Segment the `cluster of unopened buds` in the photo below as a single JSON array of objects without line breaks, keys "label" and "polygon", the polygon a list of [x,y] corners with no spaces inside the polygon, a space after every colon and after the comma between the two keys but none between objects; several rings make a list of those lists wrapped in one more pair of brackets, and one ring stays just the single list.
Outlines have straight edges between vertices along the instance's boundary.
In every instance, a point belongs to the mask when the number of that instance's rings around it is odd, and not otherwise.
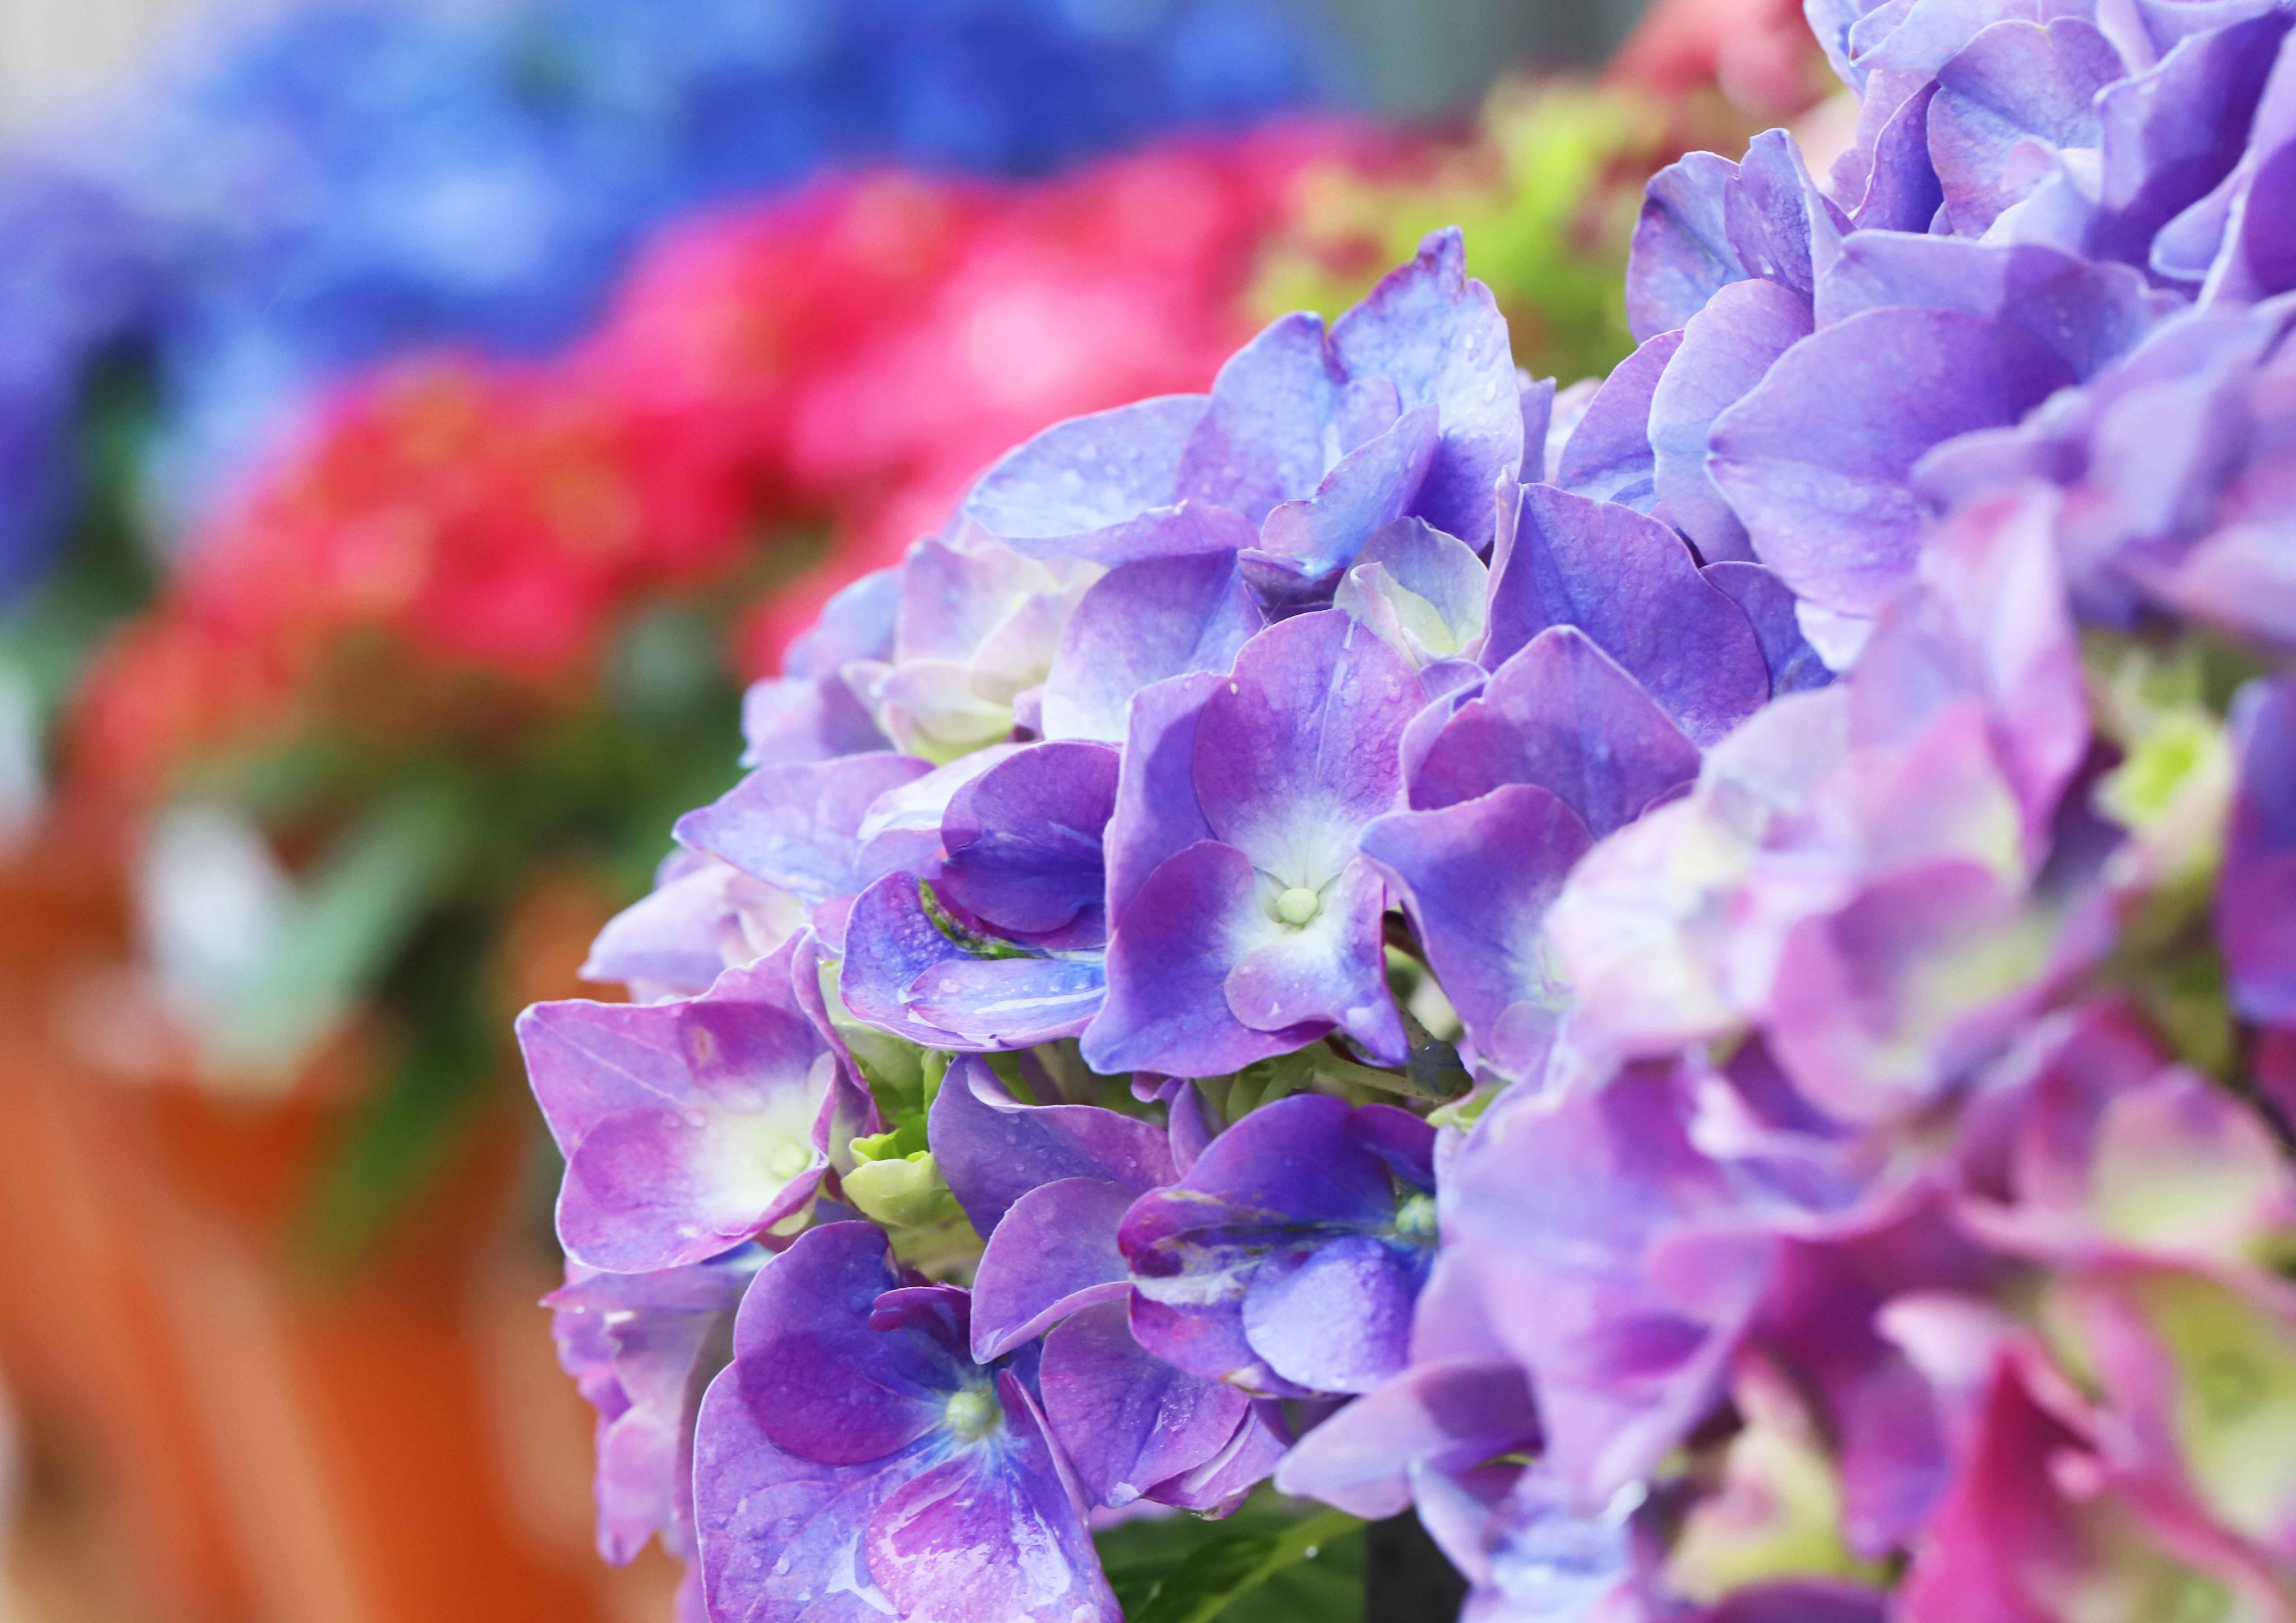
[{"label": "cluster of unopened buds", "polygon": [[2272,1623],[2296,1616],[2296,57],[2288,8],[2251,0],[2021,7],[1812,5],[1824,46],[1864,103],[1860,140],[1821,185],[1783,133],[1671,167],[1651,185],[1627,291],[1642,347],[1605,380],[1558,391],[1516,372],[1502,321],[1446,234],[1338,322],[1283,318],[1227,362],[1209,396],[1165,397],[1061,424],[1008,455],[902,563],[844,592],[747,704],[750,777],[682,822],[657,890],[601,936],[588,971],[637,1001],[540,1006],[521,1025],[534,1087],[563,1153],[562,1342],[601,1414],[601,1529],[619,1557],[656,1533],[694,1564],[689,1604],[718,1621],[1117,1619],[1088,1529],[1137,1501],[1218,1516],[1263,1480],[1370,1518],[1413,1508],[1473,1586],[1468,1618],[1775,1623]]}]

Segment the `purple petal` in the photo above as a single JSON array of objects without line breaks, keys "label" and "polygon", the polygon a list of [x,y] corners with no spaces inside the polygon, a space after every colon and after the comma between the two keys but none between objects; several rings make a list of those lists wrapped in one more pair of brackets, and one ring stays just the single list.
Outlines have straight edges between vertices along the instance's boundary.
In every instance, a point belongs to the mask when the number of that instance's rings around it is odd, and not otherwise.
[{"label": "purple petal", "polygon": [[1900,306],[1956,311],[2014,325],[2052,348],[2078,378],[2086,379],[2130,348],[2158,321],[2160,302],[2139,274],[2128,266],[2087,262],[2045,246],[1984,244],[1949,237],[1885,232],[1861,232],[1845,243],[1841,256],[1820,285],[1816,303],[1817,324],[1827,327],[1868,310]]},{"label": "purple petal", "polygon": [[812,678],[767,678],[752,684],[742,694],[741,725],[746,746],[740,762],[745,768],[825,759],[890,749],[890,744],[867,708],[840,673]]},{"label": "purple petal", "polygon": [[783,671],[787,677],[808,679],[829,677],[852,661],[891,659],[904,571],[888,567],[872,572],[840,589],[824,603],[815,624],[791,642],[783,658]]},{"label": "purple petal", "polygon": [[1093,1503],[1115,1507],[1128,1504],[1170,1479],[1181,1477],[1213,1461],[1229,1444],[1251,1407],[1250,1398],[1234,1387],[1187,1373],[1151,1356],[1133,1336],[1125,1303],[1113,1301],[1086,1308],[1056,1329],[1046,1340],[1040,1373],[1046,1417]]},{"label": "purple petal", "polygon": [[1519,382],[1519,398],[1524,439],[1523,459],[1517,475],[1520,483],[1539,483],[1546,478],[1546,444],[1554,415],[1556,393],[1555,378],[1534,379],[1525,378]]},{"label": "purple petal", "polygon": [[1182,496],[1234,509],[1256,528],[1277,504],[1314,490],[1327,468],[1325,430],[1338,412],[1347,376],[1328,347],[1321,317],[1302,311],[1278,318],[1223,365],[1181,461],[1177,482]]},{"label": "purple petal", "polygon": [[1041,743],[1021,751],[966,784],[951,799],[940,829],[946,855],[939,884],[945,895],[1000,930],[1021,938],[1057,930],[1103,903],[1104,887],[1101,836],[1114,807],[1119,758],[1116,749],[1079,742]]},{"label": "purple petal", "polygon": [[1430,403],[1440,408],[1441,437],[1413,512],[1480,550],[1491,535],[1490,491],[1501,475],[1519,470],[1523,455],[1521,412],[1507,326],[1487,287],[1465,277],[1464,238],[1455,227],[1429,235],[1413,262],[1388,275],[1362,303],[1340,318],[1330,333],[1330,345],[1350,379],[1391,379],[1406,413]]},{"label": "purple petal", "polygon": [[1438,448],[1439,413],[1431,403],[1405,414],[1392,428],[1339,459],[1309,496],[1281,504],[1269,513],[1261,529],[1258,551],[1282,561],[1305,580],[1320,580],[1349,566],[1370,536],[1407,513],[1419,494]]},{"label": "purple petal", "polygon": [[1265,623],[1230,554],[1207,553],[1143,561],[1118,567],[1087,590],[1065,630],[1046,681],[1043,718],[1047,737],[1124,741],[1128,708],[1134,696],[1150,684],[1191,672],[1226,672],[1243,643]]},{"label": "purple petal", "polygon": [[1148,511],[1174,505],[1183,451],[1208,406],[1204,396],[1168,396],[1079,417],[1049,428],[1006,455],[980,478],[965,501],[964,515],[1023,553],[1099,556],[1124,549],[1127,531]]},{"label": "purple petal", "polygon": [[1565,444],[1552,483],[1591,500],[1615,501],[1647,512],[1652,499],[1654,471],[1652,435],[1652,396],[1685,338],[1680,332],[1669,332],[1650,338],[1610,373]]},{"label": "purple petal", "polygon": [[2239,771],[2217,903],[2217,927],[2236,1007],[2249,1019],[2275,1025],[2296,1025],[2296,682],[2282,679],[2252,684],[2239,694],[2230,721]]},{"label": "purple petal", "polygon": [[1275,1478],[1280,1492],[1311,1496],[1370,1520],[1398,1514],[1410,1506],[1412,1467],[1444,1471],[1467,1469],[1509,1452],[1535,1448],[1540,1436],[1535,1406],[1523,1372],[1512,1365],[1446,1361],[1419,1365],[1361,1397],[1310,1432],[1287,1454]]},{"label": "purple petal", "polygon": [[745,1399],[755,1406],[758,1425],[775,1447],[803,1458],[838,1465],[882,1460],[924,1437],[939,1425],[946,1396],[969,1378],[964,1354],[922,1329],[880,1331],[870,1321],[879,1298],[902,1286],[883,1231],[865,1223],[837,1223],[808,1231],[758,1271],[736,1318],[734,1365]]},{"label": "purple petal", "polygon": [[1197,801],[1193,778],[1196,727],[1204,702],[1221,684],[1221,678],[1208,671],[1174,678],[1143,688],[1132,706],[1117,792],[1117,808],[1105,836],[1111,924],[1122,916],[1136,890],[1164,861],[1211,835]]},{"label": "purple petal", "polygon": [[1421,706],[1421,688],[1412,672],[1387,645],[1342,612],[1324,611],[1284,621],[1259,634],[1239,653],[1233,676],[1208,697],[1195,728],[1193,770],[1196,797],[1214,837],[1241,848],[1283,881],[1313,886],[1330,881],[1350,852],[1353,828],[1400,803],[1401,787],[1398,745],[1403,727]]},{"label": "purple petal", "polygon": [[1696,778],[1701,753],[1624,669],[1573,626],[1554,626],[1540,633],[1495,672],[1480,698],[1464,704],[1431,742],[1411,785],[1413,808],[1427,811],[1472,799],[1507,784],[1534,784],[1564,799],[1597,839],[1632,820],[1651,804]]},{"label": "purple petal", "polygon": [[1320,913],[1310,923],[1298,928],[1272,918],[1245,916],[1244,927],[1233,930],[1226,944],[1234,962],[1222,987],[1229,1011],[1256,1032],[1285,1032],[1317,1023],[1342,1029],[1384,1062],[1402,1063],[1409,1050],[1386,984],[1381,921],[1386,908],[1383,880],[1367,862],[1353,861],[1322,894]]},{"label": "purple petal", "polygon": [[1406,1361],[1414,1303],[1425,1270],[1423,1256],[1408,1256],[1390,1242],[1366,1235],[1341,1237],[1302,1255],[1272,1257],[1257,1270],[1243,1299],[1242,1317],[1246,1338],[1269,1367],[1286,1380],[1314,1391],[1365,1392],[1399,1373]]},{"label": "purple petal", "polygon": [[975,958],[967,956],[931,963],[918,973],[904,997],[919,1027],[940,1029],[956,1039],[950,1046],[983,1051],[1017,1050],[1078,1035],[1101,1005],[1105,988],[1105,968],[1096,956],[1072,958],[1007,957]]},{"label": "purple petal", "polygon": [[1923,510],[1907,483],[1913,464],[1931,447],[1962,432],[2013,422],[2073,377],[2055,353],[2018,328],[1956,312],[1886,308],[1866,311],[1817,332],[1782,356],[1759,385],[1715,421],[1710,471],[1749,531],[1754,551],[1797,594],[1839,611],[1865,613],[1877,610],[1906,578]]},{"label": "purple petal", "polygon": [[1707,579],[1737,602],[1753,627],[1769,670],[1774,698],[1829,684],[1833,676],[1804,637],[1796,613],[1796,598],[1770,570],[1752,562],[1726,561],[1708,565],[1702,572]]},{"label": "purple petal", "polygon": [[1077,1504],[1073,1502],[1043,1423],[1018,1380],[1007,1371],[997,1377],[1006,1428],[994,1444],[973,1447],[911,1479],[885,1498],[868,1520],[867,1569],[903,1617],[931,1617],[944,1623],[1124,1623]]},{"label": "purple petal", "polygon": [[1431,965],[1482,1055],[1511,1074],[1524,1075],[1544,1049],[1546,1037],[1565,1000],[1546,962],[1542,931],[1547,908],[1591,841],[1584,824],[1567,805],[1542,788],[1517,784],[1445,810],[1399,814],[1378,821],[1365,834],[1365,853],[1395,877]]},{"label": "purple petal", "polygon": [[1082,1055],[1092,1069],[1108,1076],[1143,1070],[1188,1077],[1218,1076],[1300,1046],[1322,1033],[1320,1025],[1268,1033],[1249,1029],[1230,1012],[1225,990],[1236,939],[1253,939],[1270,923],[1259,898],[1260,881],[1248,857],[1234,847],[1205,840],[1160,865],[1120,908],[1107,954],[1107,1000],[1081,1037]]},{"label": "purple petal", "polygon": [[1742,610],[1702,577],[1689,550],[1667,527],[1628,509],[1537,486],[1523,488],[1513,540],[1495,570],[1489,632],[1482,660],[1494,669],[1550,626],[1576,626],[1634,676],[1692,740],[1704,746],[1718,740],[1768,699],[1769,680],[1760,647]]},{"label": "purple petal", "polygon": [[1651,177],[1634,235],[1626,289],[1630,325],[1637,342],[1683,328],[1723,286],[1750,275],[1731,242],[1724,217],[1725,198],[1738,166],[1713,153],[1693,152]]},{"label": "purple petal", "polygon": [[1956,234],[1980,236],[2000,214],[2032,190],[2052,168],[2032,159],[2053,149],[2095,148],[2102,139],[2094,105],[2098,92],[2127,74],[2120,54],[2094,25],[2075,17],[2058,17],[2044,25],[2009,17],[1981,30],[1939,71],[1939,89],[1928,112],[1928,147]]},{"label": "purple petal", "polygon": [[1065,1179],[1095,1179],[1120,1185],[1136,1194],[1169,1180],[1174,1174],[1164,1134],[1152,1124],[1100,1107],[1085,1105],[1025,1106],[1014,1101],[984,1061],[967,1055],[952,1063],[931,1108],[928,1136],[937,1164],[978,1231],[991,1235],[1013,1204],[1031,1190]]},{"label": "purple petal", "polygon": [[1062,1318],[1096,1303],[1119,1302],[1129,1291],[1128,1273],[1116,1241],[1118,1226],[1139,1191],[1130,1185],[1078,1176],[1044,1184],[1021,1194],[998,1221],[976,1272],[972,1291],[972,1340],[975,1359],[984,1364],[1037,1337]]},{"label": "purple petal", "polygon": [[653,891],[611,919],[595,939],[579,973],[587,981],[637,983],[689,996],[704,992],[726,965],[723,929],[731,910],[726,889],[736,871],[712,859],[682,850],[667,862]]},{"label": "purple petal", "polygon": [[1743,527],[1706,471],[1712,421],[1759,383],[1778,357],[1814,329],[1808,299],[1767,281],[1746,280],[1722,288],[1683,331],[1677,355],[1660,379],[1649,402],[1647,437],[1653,456],[1652,475],[1661,516],[1682,529],[1707,561],[1751,558]]},{"label": "purple petal", "polygon": [[1786,131],[1770,129],[1753,138],[1724,200],[1726,225],[1733,248],[1750,274],[1808,297],[1829,265],[1849,224],[1807,174],[1798,145]]},{"label": "purple petal", "polygon": [[825,761],[759,767],[717,802],[681,817],[675,832],[679,841],[813,903],[855,892],[866,881],[857,866],[860,825],[877,799],[931,773],[931,763],[887,751]]}]

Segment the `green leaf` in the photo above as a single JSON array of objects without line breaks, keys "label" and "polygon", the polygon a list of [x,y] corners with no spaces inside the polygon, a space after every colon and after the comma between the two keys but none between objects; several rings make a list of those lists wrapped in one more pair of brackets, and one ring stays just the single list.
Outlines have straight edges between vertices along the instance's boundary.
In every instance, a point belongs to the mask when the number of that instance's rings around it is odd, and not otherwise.
[{"label": "green leaf", "polygon": [[1304,1517],[1283,1513],[1262,1500],[1225,1522],[1205,1522],[1191,1518],[1119,1528],[1102,1539],[1106,1571],[1129,1623],[1353,1623],[1362,1609],[1362,1521],[1340,1511],[1319,1510]]}]

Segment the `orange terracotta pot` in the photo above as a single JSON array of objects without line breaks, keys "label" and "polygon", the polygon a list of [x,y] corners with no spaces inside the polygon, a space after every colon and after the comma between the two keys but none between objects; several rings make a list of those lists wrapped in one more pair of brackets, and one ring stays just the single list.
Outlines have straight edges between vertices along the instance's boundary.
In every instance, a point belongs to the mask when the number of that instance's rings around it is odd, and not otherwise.
[{"label": "orange terracotta pot", "polygon": [[[233,1103],[178,1083],[126,1080],[80,1057],[68,1031],[90,1020],[89,992],[127,960],[119,889],[101,865],[42,853],[0,873],[0,1358],[37,1459],[74,1484],[93,1536],[78,1541],[114,1570],[87,1576],[118,1598],[97,1615],[162,1623],[584,1623],[668,1619],[675,1575],[665,1560],[614,1573],[590,1547],[589,1414],[557,1369],[537,1297],[557,1282],[546,1238],[520,1221],[514,1193],[527,1135],[522,1104],[505,1086],[462,1166],[377,1256],[348,1278],[316,1278],[291,1256],[286,1225],[356,1077],[314,1077],[284,1103]],[[357,1069],[355,1046],[329,1063]]]}]

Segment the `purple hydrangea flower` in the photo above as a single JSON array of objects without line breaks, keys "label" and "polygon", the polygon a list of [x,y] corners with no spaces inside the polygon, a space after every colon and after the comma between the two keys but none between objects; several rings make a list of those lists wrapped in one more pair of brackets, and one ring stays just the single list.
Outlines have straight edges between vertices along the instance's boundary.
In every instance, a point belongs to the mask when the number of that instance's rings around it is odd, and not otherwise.
[{"label": "purple hydrangea flower", "polygon": [[1414,1305],[1431,1262],[1434,1239],[1434,1131],[1409,1112],[1387,1105],[1351,1108],[1333,1098],[1301,1094],[1260,1108],[1218,1136],[1173,1188],[1143,1196],[1125,1217],[1118,1238],[1134,1284],[1132,1326],[1144,1345],[1176,1367],[1277,1397],[1367,1391],[1402,1368],[1407,1355]]},{"label": "purple hydrangea flower", "polygon": [[842,1115],[846,1133],[866,1108],[794,982],[816,972],[808,939],[800,937],[752,966],[728,971],[701,997],[639,1006],[569,1002],[537,1005],[520,1018],[519,1035],[533,1089],[568,1168],[558,1203],[558,1233],[570,1258],[596,1269],[644,1274],[701,1262],[739,1245],[801,1210],[816,1189]]},{"label": "purple hydrangea flower", "polygon": [[1389,647],[1343,612],[1325,611],[1280,622],[1245,644],[1229,677],[1182,677],[1144,693],[1135,706],[1109,838],[1108,1000],[1082,1036],[1084,1056],[1096,1069],[1211,1077],[1297,1048],[1327,1032],[1341,1030],[1385,1063],[1408,1057],[1399,1017],[1387,989],[1382,930],[1386,885],[1357,848],[1363,827],[1403,799],[1398,748],[1403,729],[1423,700],[1417,678]]},{"label": "purple hydrangea flower", "polygon": [[696,1514],[709,1615],[724,1623],[931,1617],[955,1623],[1121,1623],[1086,1530],[1082,1505],[1032,1389],[1034,1357],[977,1363],[970,1353],[967,1292],[906,1278],[893,1266],[886,1236],[870,1224],[838,1223],[808,1232],[758,1272],[734,1324],[732,1362],[704,1397],[694,1439]]}]

